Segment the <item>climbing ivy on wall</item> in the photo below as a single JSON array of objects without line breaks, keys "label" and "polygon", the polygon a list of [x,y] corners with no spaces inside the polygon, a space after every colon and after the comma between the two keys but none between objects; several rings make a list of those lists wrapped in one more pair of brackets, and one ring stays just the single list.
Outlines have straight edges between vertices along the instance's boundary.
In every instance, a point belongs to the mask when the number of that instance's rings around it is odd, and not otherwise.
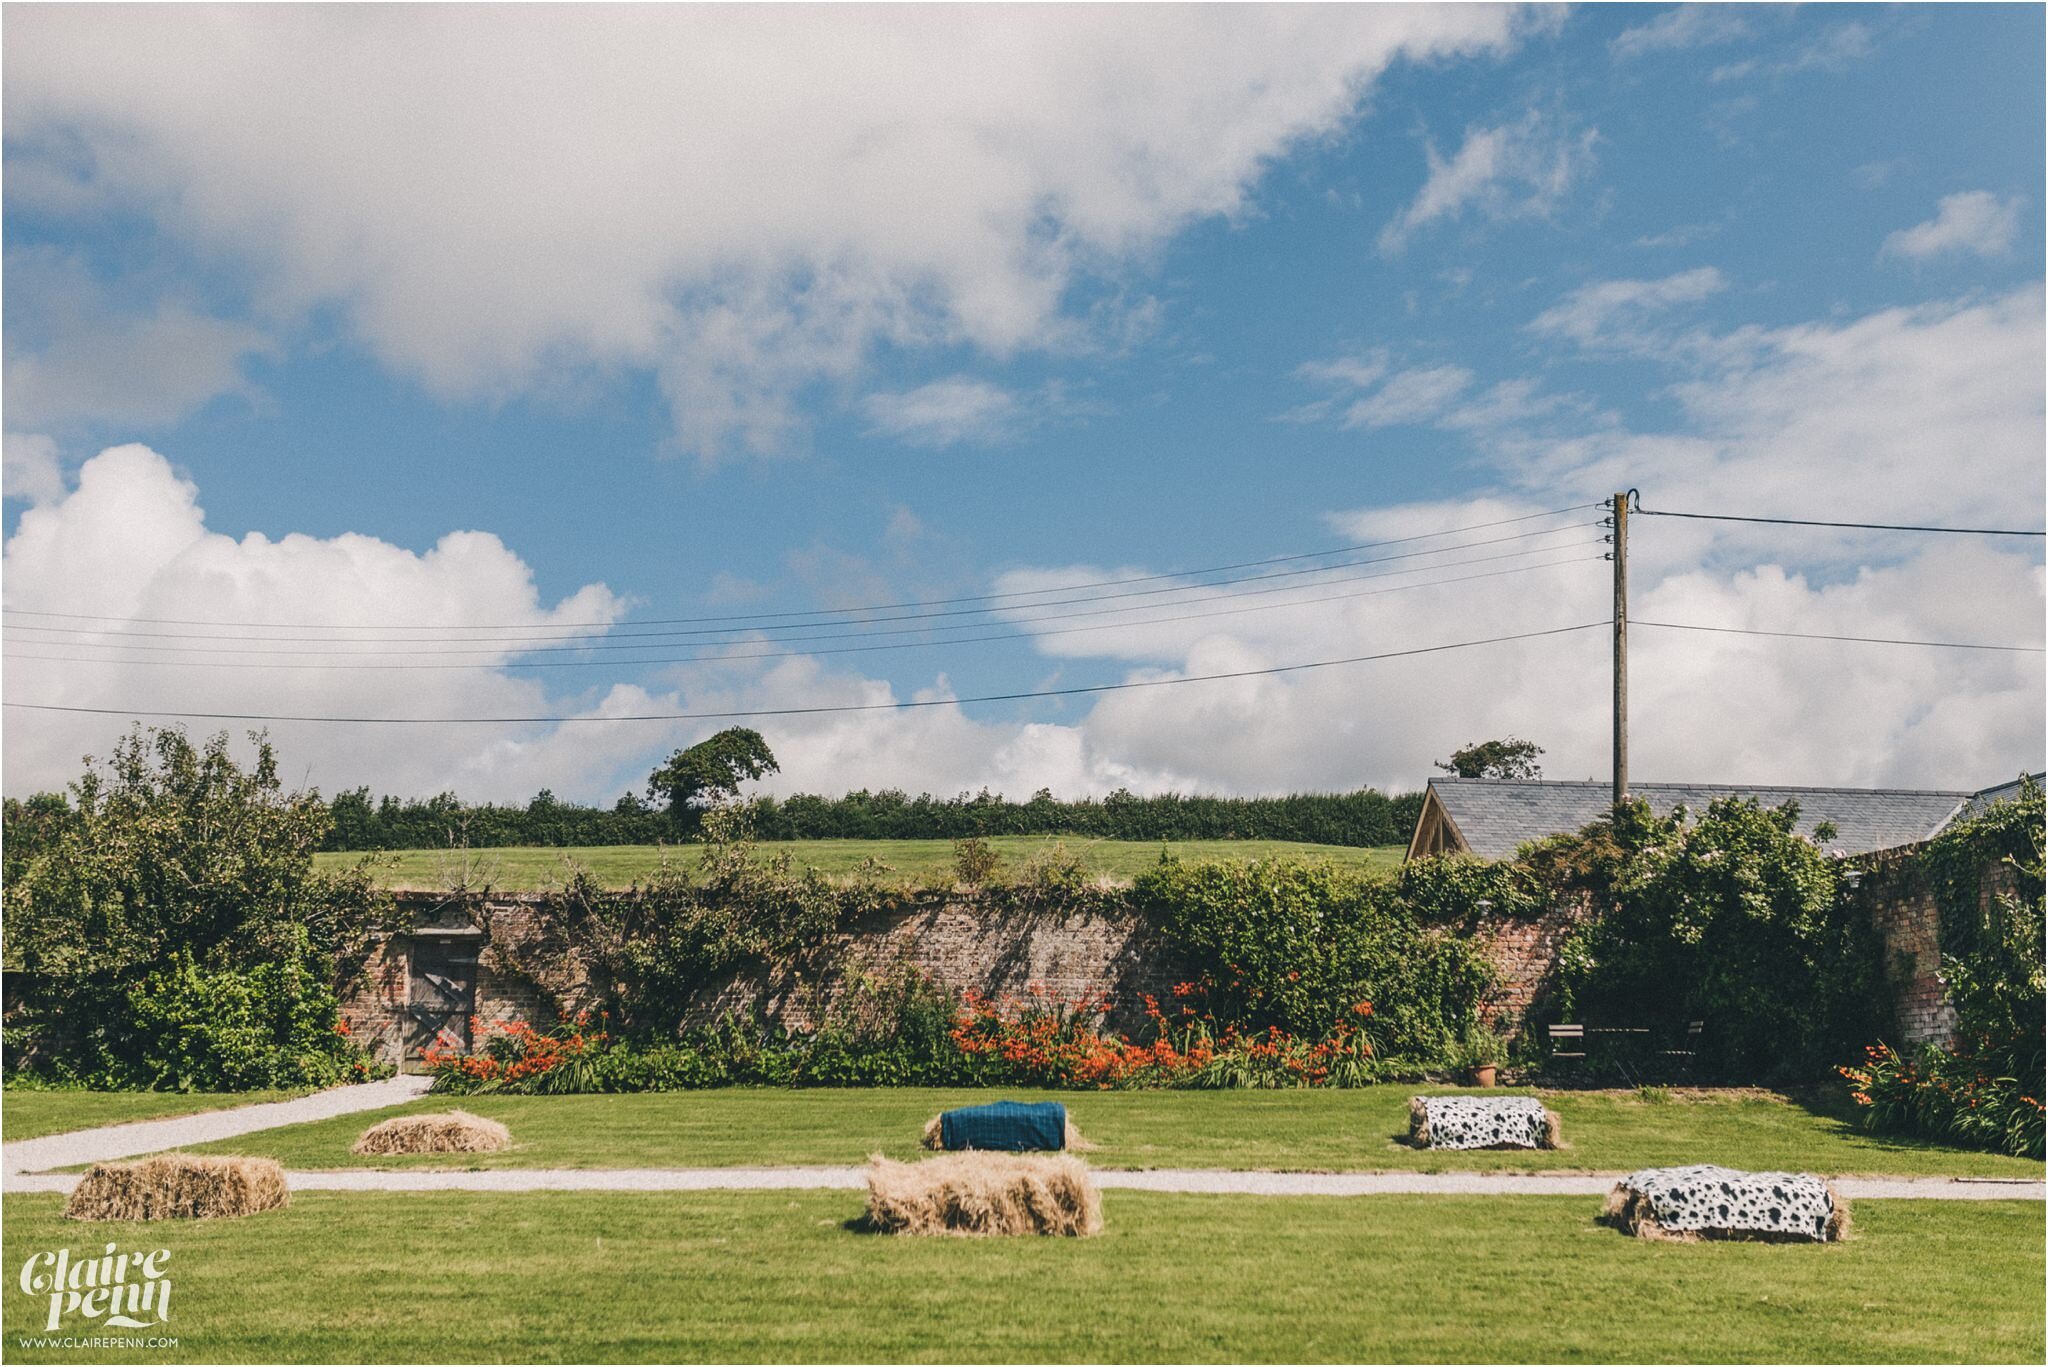
[{"label": "climbing ivy on wall", "polygon": [[1881,942],[1868,917],[1838,894],[1838,864],[1797,831],[1797,803],[1769,809],[1750,799],[1724,798],[1695,815],[1681,808],[1662,818],[1639,799],[1581,833],[1525,851],[1524,858],[1560,889],[1589,897],[1593,916],[1563,945],[1556,972],[1556,1004],[1564,1019],[1637,1026],[1674,1037],[1690,1019],[1706,1023],[1699,1049],[1703,1070],[1728,1080],[1772,1081],[1819,1077],[1874,1034],[1883,1000]]}]

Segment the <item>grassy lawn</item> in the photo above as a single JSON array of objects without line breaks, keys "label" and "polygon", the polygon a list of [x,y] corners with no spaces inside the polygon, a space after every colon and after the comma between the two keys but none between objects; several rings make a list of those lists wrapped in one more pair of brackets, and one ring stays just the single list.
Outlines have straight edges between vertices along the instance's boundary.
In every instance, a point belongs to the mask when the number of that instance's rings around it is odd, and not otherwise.
[{"label": "grassy lawn", "polygon": [[9,1087],[0,1093],[0,1136],[10,1142],[100,1126],[189,1115],[224,1108],[282,1100],[305,1094],[305,1089],[234,1093],[100,1092]]},{"label": "grassy lawn", "polygon": [[[375,852],[370,855],[379,881],[389,887],[442,890],[459,882],[506,891],[538,890],[564,883],[573,865],[587,870],[604,885],[623,887],[648,878],[666,855],[694,869],[700,850],[687,846],[514,847],[468,851],[426,850]],[[891,868],[885,879],[928,885],[950,881],[955,866],[951,840],[809,840],[763,844],[764,852],[791,851],[799,865],[808,864],[831,876],[850,876],[871,856]],[[988,840],[1004,859],[997,877],[1015,876],[1030,859],[1060,844],[1096,876],[1126,881],[1158,861],[1162,847],[1159,842],[1124,842],[1075,838],[1008,836]],[[1164,847],[1185,861],[1246,860],[1280,854],[1327,859],[1347,868],[1379,872],[1397,867],[1405,847],[1350,847],[1263,840],[1174,842]],[[365,856],[359,853],[317,854],[316,866],[327,869],[349,866]]]},{"label": "grassy lawn", "polygon": [[[634,1194],[306,1194],[287,1210],[236,1221],[82,1226],[62,1221],[56,1196],[6,1196],[5,1261],[11,1271],[35,1251],[168,1248],[175,1349],[148,1351],[148,1361],[1577,1361],[2042,1361],[2043,1209],[2035,1203],[1862,1202],[1853,1239],[1838,1245],[1654,1244],[1595,1225],[1596,1200],[1553,1197],[1274,1198],[1107,1193],[1105,1234],[1089,1240],[914,1240],[859,1231],[859,1192]],[[38,1348],[25,1339],[45,1325],[49,1301],[28,1297],[10,1275],[6,1284],[7,1357],[13,1361],[144,1360],[132,1350]]]},{"label": "grassy lawn", "polygon": [[[610,1096],[429,1098],[400,1108],[247,1135],[207,1146],[203,1151],[271,1156],[297,1169],[351,1167],[548,1167],[589,1168],[852,1164],[875,1152],[912,1157],[924,1121],[943,1108],[1007,1097],[1062,1100],[1082,1133],[1101,1147],[1087,1157],[1097,1166],[1331,1170],[1627,1170],[1650,1165],[1710,1162],[1751,1169],[1799,1169],[1831,1174],[1919,1174],[2042,1177],[2042,1163],[1861,1133],[1843,1114],[1825,1114],[1768,1093],[1722,1093],[1703,1099],[1646,1100],[1633,1093],[1567,1092],[1546,1097],[1562,1118],[1566,1149],[1552,1152],[1428,1152],[1405,1145],[1407,1097],[1425,1088],[1386,1086],[1348,1091],[1034,1093],[1026,1090],[826,1089],[799,1091],[764,1088]],[[363,1128],[389,1114],[453,1107],[502,1120],[513,1132],[515,1148],[487,1155],[355,1158],[348,1149]]]}]

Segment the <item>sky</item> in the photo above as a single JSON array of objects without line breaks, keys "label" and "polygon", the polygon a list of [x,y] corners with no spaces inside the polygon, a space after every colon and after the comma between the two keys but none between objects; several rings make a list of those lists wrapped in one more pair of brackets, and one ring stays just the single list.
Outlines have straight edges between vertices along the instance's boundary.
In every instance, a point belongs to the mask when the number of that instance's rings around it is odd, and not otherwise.
[{"label": "sky", "polygon": [[1634,487],[1647,515],[1630,518],[1631,773],[1639,780],[1977,789],[2043,764],[2043,654],[1811,640],[1815,634],[2040,647],[2044,615],[2042,541],[1677,519],[1665,511],[2039,530],[2044,512],[2043,10],[2035,6],[1172,7],[10,6],[0,12],[4,157],[4,790],[59,789],[136,721],[206,713],[351,720],[183,720],[196,733],[266,727],[292,785],[611,803],[671,752],[729,724],[756,725],[783,765],[762,791],[1279,792],[1418,788],[1455,747],[1508,734],[1538,742],[1549,778],[1608,773],[1611,583],[1597,502]]}]

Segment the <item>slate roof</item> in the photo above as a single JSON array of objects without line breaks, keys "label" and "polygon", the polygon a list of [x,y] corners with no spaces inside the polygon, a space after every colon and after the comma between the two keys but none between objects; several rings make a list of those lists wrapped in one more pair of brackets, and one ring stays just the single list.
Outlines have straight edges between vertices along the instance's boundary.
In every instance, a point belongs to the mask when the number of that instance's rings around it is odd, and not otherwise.
[{"label": "slate roof", "polygon": [[2037,787],[2044,785],[2044,774],[2033,774],[2007,783],[1984,789],[1972,795],[1952,817],[1951,821],[1969,820],[1979,815],[1993,803],[2010,799],[2017,796],[2023,783],[2031,781]]},{"label": "slate roof", "polygon": [[[1752,798],[1771,808],[1796,800],[1801,810],[1797,829],[1808,835],[1823,820],[1837,826],[1837,837],[1828,845],[1854,855],[1915,843],[1929,838],[1975,799],[1989,800],[2017,783],[1975,794],[1967,791],[1858,789],[1809,787],[1646,783],[1630,785],[1631,795],[1647,799],[1660,815],[1681,804],[1697,813],[1714,799],[1729,796]],[[1491,859],[1507,858],[1524,841],[1576,830],[1606,815],[1611,807],[1611,783],[1601,781],[1501,780],[1438,778],[1427,785],[1472,854]]]}]

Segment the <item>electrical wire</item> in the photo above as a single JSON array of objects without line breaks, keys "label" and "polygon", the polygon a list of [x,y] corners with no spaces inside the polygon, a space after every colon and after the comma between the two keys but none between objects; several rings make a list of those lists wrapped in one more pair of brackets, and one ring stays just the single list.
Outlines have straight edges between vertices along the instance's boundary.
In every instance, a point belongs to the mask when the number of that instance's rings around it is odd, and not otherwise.
[{"label": "electrical wire", "polygon": [[[1331,574],[1341,570],[1412,559],[1554,535],[1598,524],[1591,521],[1399,554],[1339,562],[1332,565],[1274,571],[1211,582],[1056,599],[1001,608],[956,609],[869,618],[851,625],[869,626],[880,623],[1024,612],[1031,609],[1190,593],[1276,579]],[[434,638],[253,636],[212,633],[177,633],[21,625],[8,630],[163,640],[240,640],[279,644],[316,643],[355,645],[394,644],[435,644]],[[443,638],[460,645],[509,645],[532,641],[574,641],[596,638],[612,641],[630,638],[700,637],[737,630],[729,627],[654,631],[619,630],[555,632],[504,637],[465,637]],[[800,630],[815,626],[848,625],[827,621],[755,626],[753,632]],[[446,650],[429,653],[504,653],[496,650],[467,651]],[[1040,618],[1011,617],[1012,621],[1053,620],[1051,616]],[[1066,591],[1060,586],[1035,592],[1045,593]]]},{"label": "electrical wire", "polygon": [[1055,628],[1040,632],[1015,632],[956,637],[941,641],[912,641],[860,646],[825,647],[800,650],[744,652],[619,660],[538,661],[527,663],[275,663],[256,661],[168,660],[6,653],[4,659],[121,665],[142,667],[163,666],[217,669],[364,670],[472,670],[495,671],[511,669],[624,667],[697,663],[930,648],[959,644],[1017,640],[1154,626],[1193,620],[1279,610],[1492,578],[1565,565],[1600,562],[1604,556],[1582,556],[1456,577],[1268,604],[1078,627]]},{"label": "electrical wire", "polygon": [[[292,643],[294,638],[228,638],[283,645],[285,649],[262,649],[255,646],[157,645],[116,641],[112,642],[28,639],[20,643],[29,645],[187,654],[224,655],[364,656],[407,654],[418,656],[480,655],[496,657],[562,653],[609,652],[674,648],[689,644],[717,646],[751,643],[748,638],[690,642],[669,640],[671,636],[697,633],[622,632],[573,644],[539,645],[517,644],[527,638],[508,638],[513,644],[481,647],[443,646],[427,642],[403,643],[427,648],[402,651],[391,649],[352,650],[308,649]],[[1331,584],[1400,576],[1600,544],[1604,538],[1579,541],[1370,574],[1340,576],[1320,584],[1295,584],[1207,594],[1173,603],[1139,604],[1066,613],[1049,613],[1031,617],[1005,616],[995,621],[1027,625],[1145,611],[1152,608],[1236,600],[1302,591]],[[770,638],[778,643],[910,635],[929,632],[970,630],[989,623],[964,622],[950,625],[863,629]],[[1108,595],[1066,601],[1093,603],[1129,596],[1228,588],[1230,582],[1219,584],[1183,586],[1173,590],[1153,590],[1134,595]],[[1282,574],[1323,573],[1410,558],[1404,555],[1354,562],[1313,571],[1289,571]],[[1444,551],[1494,544],[1500,541],[1525,539],[1528,534],[1448,548]],[[374,641],[330,642],[325,644],[372,645]],[[214,640],[214,636],[200,635],[173,639]],[[1532,535],[1549,535],[1573,528],[1560,528]],[[159,639],[155,633],[137,633]],[[561,638],[539,637],[543,642]],[[1025,606],[1056,606],[1051,603]],[[1142,619],[1129,625],[1144,625]]]},{"label": "electrical wire", "polygon": [[2020,537],[2048,537],[2048,531],[1876,523],[1730,515],[1643,508],[1639,506],[1631,509],[1631,515],[1785,525],[1908,532]]},{"label": "electrical wire", "polygon": [[1768,630],[1636,620],[1632,619],[1630,625],[1635,626],[1727,634],[1843,642],[2019,653],[2048,653],[2048,647],[1873,637]]},{"label": "electrical wire", "polygon": [[685,721],[888,711],[1078,696],[1279,675],[1568,634],[1610,625],[1605,621],[1561,627],[1363,655],[1198,675],[981,695],[964,698],[918,699],[897,702],[602,716],[438,717],[317,716],[196,711],[159,708],[132,709],[5,701],[0,707],[34,711],[130,717],[170,717],[196,720],[367,725],[572,724]]},{"label": "electrical wire", "polygon": [[[794,617],[835,617],[907,608],[948,606],[971,602],[990,602],[1086,588],[1111,587],[1217,573],[1351,553],[1519,523],[1605,506],[1601,503],[1587,503],[1396,538],[1207,567],[1062,585],[1042,590],[1025,590],[834,609],[642,620],[639,626],[690,625],[709,622],[764,622]],[[512,630],[527,627],[527,623],[428,625],[388,624],[284,623],[204,619],[175,619],[64,612],[5,607],[0,612],[16,615],[154,625],[199,625],[281,629],[365,630],[370,629],[433,631],[458,630]],[[553,623],[559,627],[609,628],[615,624],[610,622]]]}]

